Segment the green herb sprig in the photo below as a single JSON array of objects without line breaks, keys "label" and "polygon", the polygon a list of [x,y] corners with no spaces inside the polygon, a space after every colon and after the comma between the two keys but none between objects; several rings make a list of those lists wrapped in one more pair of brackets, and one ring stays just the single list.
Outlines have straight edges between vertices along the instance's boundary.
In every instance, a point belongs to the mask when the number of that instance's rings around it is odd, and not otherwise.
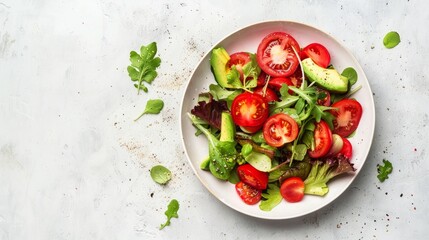
[{"label": "green herb sprig", "polygon": [[175,199],[174,199],[169,203],[168,208],[165,212],[165,214],[167,217],[167,221],[163,224],[161,224],[160,229],[160,230],[164,228],[165,227],[170,225],[170,222],[171,218],[178,218],[178,211],[180,206],[177,200]]},{"label": "green herb sprig", "polygon": [[390,161],[383,159],[383,162],[384,166],[378,164],[377,166],[377,170],[378,174],[377,177],[380,181],[380,182],[384,182],[387,178],[388,180],[388,175],[393,172],[393,167]]},{"label": "green herb sprig", "polygon": [[133,51],[130,52],[130,60],[131,64],[127,68],[128,73],[132,81],[137,83],[133,84],[137,90],[138,95],[142,89],[146,93],[149,89],[142,83],[145,82],[151,84],[154,79],[158,76],[156,69],[160,66],[161,60],[159,57],[155,57],[157,50],[157,46],[154,41],[146,46],[142,45],[140,49],[140,53]]}]

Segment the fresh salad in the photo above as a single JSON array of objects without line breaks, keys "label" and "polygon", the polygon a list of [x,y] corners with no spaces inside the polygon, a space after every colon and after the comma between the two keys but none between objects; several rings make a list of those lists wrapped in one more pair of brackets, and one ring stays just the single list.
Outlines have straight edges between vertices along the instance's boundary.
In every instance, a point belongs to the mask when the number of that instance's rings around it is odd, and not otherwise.
[{"label": "fresh salad", "polygon": [[193,124],[197,128],[196,135],[205,135],[209,143],[207,157],[201,161],[201,168],[210,172],[216,178],[234,184],[237,193],[244,203],[251,205],[258,204],[261,210],[270,211],[283,200],[292,203],[301,201],[307,194],[325,196],[329,190],[327,183],[337,175],[355,172],[352,162],[353,147],[347,138],[352,136],[358,127],[362,114],[362,105],[351,96],[361,87],[353,87],[357,80],[357,72],[352,68],[346,68],[341,73],[331,65],[330,54],[327,48],[319,43],[312,43],[302,49],[293,36],[285,32],[272,32],[262,39],[255,53],[243,52],[229,53],[223,46],[212,49],[210,62],[215,81],[209,86],[209,90],[198,95],[198,104],[190,111],[189,116]]}]

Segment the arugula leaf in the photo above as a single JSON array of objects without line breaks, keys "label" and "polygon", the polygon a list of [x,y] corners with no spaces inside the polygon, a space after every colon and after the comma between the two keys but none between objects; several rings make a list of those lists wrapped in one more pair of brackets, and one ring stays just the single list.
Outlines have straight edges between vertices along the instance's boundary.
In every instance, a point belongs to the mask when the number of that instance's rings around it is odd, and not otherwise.
[{"label": "arugula leaf", "polygon": [[333,122],[333,120],[336,118],[327,110],[333,110],[337,109],[333,107],[328,107],[319,105],[315,105],[315,106],[312,110],[312,112],[311,112],[317,122],[318,122],[322,119],[328,124],[331,129],[334,129]]},{"label": "arugula leaf", "polygon": [[167,183],[171,180],[171,171],[165,167],[161,165],[157,165],[153,167],[152,167],[150,171],[150,172],[151,177],[155,182],[163,185]]},{"label": "arugula leaf", "polygon": [[270,114],[276,111],[281,111],[286,108],[288,108],[294,105],[300,98],[297,96],[293,96],[288,93],[288,87],[286,84],[282,84],[282,86],[279,91],[281,96],[280,99],[282,100],[278,102],[277,101],[273,104],[270,107]]},{"label": "arugula leaf", "polygon": [[379,182],[384,182],[387,178],[388,180],[388,175],[393,172],[393,167],[390,161],[383,159],[384,166],[377,164],[377,169],[378,173],[377,178],[381,181]]},{"label": "arugula leaf", "polygon": [[228,84],[229,84],[235,88],[240,89],[242,89],[248,91],[253,88],[257,86],[257,79],[261,71],[260,67],[258,66],[255,54],[249,53],[251,61],[242,66],[243,83],[240,79],[240,73],[236,67],[237,66],[233,65],[227,75],[227,80]]},{"label": "arugula leaf", "polygon": [[399,44],[400,42],[400,36],[397,32],[393,31],[387,33],[384,38],[383,41],[384,46],[389,49],[393,48]]},{"label": "arugula leaf", "polygon": [[308,149],[313,150],[314,150],[315,146],[314,135],[314,131],[305,130],[303,134],[302,139],[303,144],[305,144]]},{"label": "arugula leaf", "polygon": [[307,153],[307,146],[304,144],[297,144],[292,146],[293,159],[301,161],[303,160]]},{"label": "arugula leaf", "polygon": [[257,86],[257,81],[258,77],[260,74],[261,70],[257,62],[255,54],[250,53],[249,56],[250,54],[251,61],[244,65],[242,69],[243,73],[244,85],[244,89],[248,89],[253,88]]},{"label": "arugula leaf", "polygon": [[132,81],[138,82],[134,85],[137,89],[139,94],[141,89],[145,92],[149,91],[143,83],[144,82],[150,83],[158,76],[156,69],[160,66],[161,62],[160,58],[155,56],[157,52],[157,46],[154,41],[146,46],[141,46],[140,50],[140,54],[134,51],[130,51],[130,60],[131,64],[127,68],[128,73]]},{"label": "arugula leaf", "polygon": [[296,113],[297,114],[299,115],[301,113],[305,106],[305,102],[304,99],[300,98],[296,103],[294,109],[295,107]]},{"label": "arugula leaf", "polygon": [[242,87],[242,84],[240,80],[240,74],[238,70],[237,70],[235,65],[234,64],[231,68],[230,72],[227,75],[227,80],[228,84],[235,85],[233,86],[238,86]]},{"label": "arugula leaf", "polygon": [[228,108],[230,109],[232,105],[232,103],[236,96],[240,94],[243,91],[239,90],[227,90],[216,84],[211,84],[209,87],[210,93],[216,101],[225,100],[227,103]]},{"label": "arugula leaf", "polygon": [[264,211],[270,211],[275,207],[281,202],[283,198],[282,198],[279,187],[275,184],[268,184],[267,192],[266,193],[262,193],[263,201],[262,199],[259,205],[259,208]]},{"label": "arugula leaf", "polygon": [[142,117],[143,115],[148,114],[158,114],[162,110],[164,106],[164,102],[160,99],[150,99],[146,104],[146,106],[144,112],[138,117],[133,121],[136,121]]},{"label": "arugula leaf", "polygon": [[144,85],[142,85],[134,84],[134,87],[140,90],[143,90],[144,92],[148,92],[148,90],[146,86]]},{"label": "arugula leaf", "polygon": [[164,228],[165,227],[170,225],[170,221],[172,217],[177,218],[179,217],[177,213],[179,209],[179,205],[180,206],[177,200],[175,199],[174,199],[169,203],[168,208],[165,212],[165,214],[167,217],[167,221],[163,224],[161,224],[160,229],[160,230]]}]

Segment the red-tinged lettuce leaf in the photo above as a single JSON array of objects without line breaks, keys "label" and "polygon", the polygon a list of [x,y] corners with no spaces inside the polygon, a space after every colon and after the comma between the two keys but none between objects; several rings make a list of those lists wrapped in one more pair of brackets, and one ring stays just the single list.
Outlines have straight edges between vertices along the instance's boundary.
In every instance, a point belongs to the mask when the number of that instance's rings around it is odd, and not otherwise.
[{"label": "red-tinged lettuce leaf", "polygon": [[353,164],[349,162],[349,161],[344,155],[340,154],[340,155],[328,158],[324,161],[330,166],[330,173],[331,177],[334,177],[341,174],[346,173],[350,173],[355,171],[356,170],[353,166]]},{"label": "red-tinged lettuce leaf", "polygon": [[220,129],[221,125],[221,115],[223,111],[228,111],[228,109],[226,101],[220,100],[222,101],[216,101],[212,99],[209,100],[211,101],[205,102],[207,101],[202,101],[198,102],[198,105],[194,107],[191,111],[192,114],[202,119],[208,123],[210,125],[215,128]]}]

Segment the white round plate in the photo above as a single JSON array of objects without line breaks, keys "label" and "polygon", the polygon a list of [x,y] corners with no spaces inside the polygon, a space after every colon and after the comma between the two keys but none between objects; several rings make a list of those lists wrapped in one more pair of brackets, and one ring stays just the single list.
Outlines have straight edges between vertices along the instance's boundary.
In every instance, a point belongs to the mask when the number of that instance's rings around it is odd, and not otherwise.
[{"label": "white round plate", "polygon": [[306,195],[302,201],[297,203],[289,203],[284,200],[272,210],[268,212],[259,209],[259,204],[251,206],[244,203],[237,194],[233,184],[216,179],[210,172],[201,170],[199,166],[201,162],[208,154],[208,142],[204,135],[195,136],[195,129],[187,115],[197,103],[197,95],[208,90],[209,84],[216,83],[210,68],[210,60],[211,48],[198,64],[191,76],[184,94],[181,109],[181,127],[183,143],[186,154],[193,170],[204,186],[217,198],[228,206],[242,213],[255,217],[265,219],[289,219],[311,213],[327,205],[340,196],[350,185],[362,168],[369,152],[373,137],[375,124],[375,114],[373,96],[367,79],[360,65],[350,52],[331,36],[326,33],[315,28],[301,23],[286,21],[269,21],[248,26],[229,35],[214,46],[223,46],[230,54],[235,52],[244,51],[255,53],[260,42],[267,34],[276,31],[283,31],[292,35],[302,47],[314,42],[320,43],[328,49],[331,55],[331,62],[340,73],[345,67],[352,67],[358,72],[358,81],[355,86],[361,85],[362,89],[352,96],[362,104],[363,112],[360,124],[354,136],[349,139],[353,146],[353,155],[352,162],[357,170],[353,174],[332,180],[328,183],[329,191],[324,197]]}]

